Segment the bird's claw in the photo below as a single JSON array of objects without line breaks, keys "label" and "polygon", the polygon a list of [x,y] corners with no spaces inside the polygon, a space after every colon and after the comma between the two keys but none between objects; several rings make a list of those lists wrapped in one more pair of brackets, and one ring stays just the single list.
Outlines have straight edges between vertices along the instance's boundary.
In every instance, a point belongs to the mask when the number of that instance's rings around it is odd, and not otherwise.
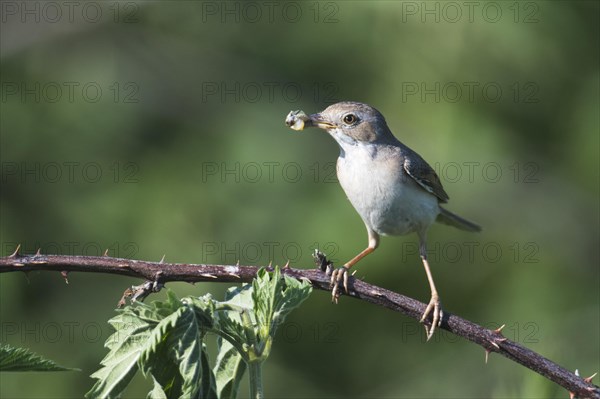
[{"label": "bird's claw", "polygon": [[440,301],[438,295],[434,294],[431,299],[420,321],[423,324],[432,312],[432,321],[429,327],[425,324],[424,325],[426,332],[427,337],[427,341],[429,341],[433,335],[435,331],[436,327],[442,326],[441,325],[443,317],[443,312]]},{"label": "bird's claw", "polygon": [[348,282],[349,278],[348,273],[348,268],[344,266],[331,270],[331,275],[330,286],[332,290],[332,302],[337,304],[339,298],[341,294],[340,286],[340,282],[344,283],[343,284],[344,293],[348,293]]}]

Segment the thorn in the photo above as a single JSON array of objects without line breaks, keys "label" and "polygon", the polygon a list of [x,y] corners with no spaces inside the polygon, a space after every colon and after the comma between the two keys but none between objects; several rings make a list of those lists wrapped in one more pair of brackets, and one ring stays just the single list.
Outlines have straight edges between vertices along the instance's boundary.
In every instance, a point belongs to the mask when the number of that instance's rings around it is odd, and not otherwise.
[{"label": "thorn", "polygon": [[9,256],[10,258],[14,258],[18,256],[19,256],[19,252],[21,245],[22,244],[18,244],[14,252],[10,255]]},{"label": "thorn", "polygon": [[268,268],[271,268],[272,266],[272,261],[270,261],[268,265]]},{"label": "thorn", "polygon": [[[503,325],[497,329],[492,331],[493,333],[498,334],[502,336],[502,338],[497,338],[493,340],[488,340],[489,343],[494,347],[499,350],[500,350],[499,342],[500,343],[507,341],[507,338],[503,337],[501,333],[501,330],[506,326],[504,325]],[[486,348],[485,351],[485,362],[487,365],[488,361],[489,355],[492,351],[492,350]]]},{"label": "thorn", "polygon": [[242,278],[240,276],[234,273],[228,273],[228,274],[237,278]]},{"label": "thorn", "polygon": [[68,271],[61,271],[61,275],[65,281],[66,284],[69,284],[68,275]]},{"label": "thorn", "polygon": [[202,274],[199,275],[205,277],[209,278],[213,278],[214,279],[218,278],[218,277],[208,273],[204,273]]},{"label": "thorn", "polygon": [[283,267],[283,269],[290,269],[290,263],[289,258],[286,263]]},{"label": "thorn", "polygon": [[354,270],[351,274],[351,276],[354,276],[357,272],[359,270]]},{"label": "thorn", "polygon": [[[574,399],[576,398],[576,394],[573,392],[569,391],[569,397],[570,399]],[[577,368],[574,373],[578,378],[580,376],[579,373],[579,372]]]},{"label": "thorn", "polygon": [[498,328],[492,331],[497,334],[502,335],[502,332],[501,331],[505,328],[505,324],[504,324]]},{"label": "thorn", "polygon": [[239,258],[236,263],[236,267],[237,265],[239,268],[240,264]]},{"label": "thorn", "polygon": [[313,284],[310,279],[309,279],[305,277],[301,277],[300,280],[304,281],[310,284],[311,284],[312,287]]},{"label": "thorn", "polygon": [[104,257],[108,257],[109,256],[108,253],[109,249],[107,248],[103,254],[102,256]]},{"label": "thorn", "polygon": [[38,248],[36,252],[35,256],[41,256],[41,248]]},{"label": "thorn", "polygon": [[584,381],[588,383],[592,383],[592,379],[598,374],[597,372],[592,375],[586,378],[584,378]]},{"label": "thorn", "polygon": [[164,254],[159,262],[159,264],[163,264],[165,259],[166,254]]},{"label": "thorn", "polygon": [[[507,337],[506,339],[502,334],[502,331],[504,327],[505,329],[505,324],[494,330],[492,330],[492,334],[498,335],[502,338],[496,338],[492,340],[488,340],[489,343],[497,349],[500,350],[500,346],[497,344],[507,341]],[[486,349],[486,364],[487,362],[487,358],[489,350]]]}]

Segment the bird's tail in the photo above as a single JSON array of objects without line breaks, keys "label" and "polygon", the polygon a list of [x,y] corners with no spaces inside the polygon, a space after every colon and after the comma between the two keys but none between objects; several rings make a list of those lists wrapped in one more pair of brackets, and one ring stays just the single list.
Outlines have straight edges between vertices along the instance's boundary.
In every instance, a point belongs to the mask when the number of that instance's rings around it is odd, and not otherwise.
[{"label": "bird's tail", "polygon": [[452,226],[465,231],[476,232],[481,230],[480,226],[461,217],[441,207],[440,208],[440,212],[437,217],[436,221],[440,223]]}]

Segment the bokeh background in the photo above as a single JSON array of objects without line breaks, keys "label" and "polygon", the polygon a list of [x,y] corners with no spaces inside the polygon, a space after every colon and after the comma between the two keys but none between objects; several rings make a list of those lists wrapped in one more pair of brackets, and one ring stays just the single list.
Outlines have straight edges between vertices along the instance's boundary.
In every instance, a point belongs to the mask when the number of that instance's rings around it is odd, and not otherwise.
[{"label": "bokeh background", "polygon": [[[378,107],[399,139],[420,153],[436,169],[451,199],[448,208],[485,226],[482,233],[474,235],[436,224],[430,231],[430,259],[445,309],[491,328],[505,323],[505,335],[586,376],[599,370],[599,3],[594,1],[480,2],[394,2],[390,1],[274,2],[159,1],[139,2],[6,2],[1,3],[1,143],[0,242],[3,256],[10,254],[19,242],[24,252],[99,255],[108,247],[110,255],[137,259],[197,263],[284,264],[289,258],[293,267],[312,268],[311,251],[318,246],[340,265],[366,246],[366,230],[335,180],[334,165],[338,152],[335,142],[321,131],[292,132],[282,122],[291,109],[313,113],[341,99],[366,102]],[[564,398],[568,393],[536,374],[494,354],[486,366],[482,349],[441,331],[427,344],[421,326],[410,318],[347,298],[332,306],[327,292],[316,292],[282,327],[264,372],[267,397],[280,398],[370,397],[375,398],[443,397]],[[1,341],[28,348],[82,372],[20,374],[0,373],[0,396],[8,398],[79,398],[94,384],[88,376],[98,368],[110,330],[107,324],[124,289],[138,280],[106,275],[71,273],[68,286],[57,273],[0,275]],[[430,291],[418,256],[416,236],[384,238],[380,248],[357,267],[358,277],[427,302]],[[169,284],[180,295],[224,294],[225,286],[218,284]],[[138,377],[125,397],[144,397],[151,383]]]}]

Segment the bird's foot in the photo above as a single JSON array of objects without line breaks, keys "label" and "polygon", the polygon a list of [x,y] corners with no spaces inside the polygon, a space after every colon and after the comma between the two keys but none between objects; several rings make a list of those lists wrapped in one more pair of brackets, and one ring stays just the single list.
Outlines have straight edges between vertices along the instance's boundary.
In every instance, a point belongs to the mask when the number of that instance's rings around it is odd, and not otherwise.
[{"label": "bird's foot", "polygon": [[336,269],[330,268],[327,272],[327,274],[331,274],[330,286],[332,290],[332,302],[338,303],[338,300],[341,294],[341,290],[340,283],[342,283],[343,287],[345,293],[348,293],[348,279],[349,281],[348,269],[345,265]]},{"label": "bird's foot", "polygon": [[425,323],[428,318],[431,313],[432,315],[432,321],[429,327],[425,324],[424,325],[426,332],[427,337],[427,341],[429,341],[433,335],[435,331],[436,327],[442,326],[441,325],[443,317],[443,312],[440,299],[437,293],[433,293],[431,299],[420,321],[421,323]]}]

